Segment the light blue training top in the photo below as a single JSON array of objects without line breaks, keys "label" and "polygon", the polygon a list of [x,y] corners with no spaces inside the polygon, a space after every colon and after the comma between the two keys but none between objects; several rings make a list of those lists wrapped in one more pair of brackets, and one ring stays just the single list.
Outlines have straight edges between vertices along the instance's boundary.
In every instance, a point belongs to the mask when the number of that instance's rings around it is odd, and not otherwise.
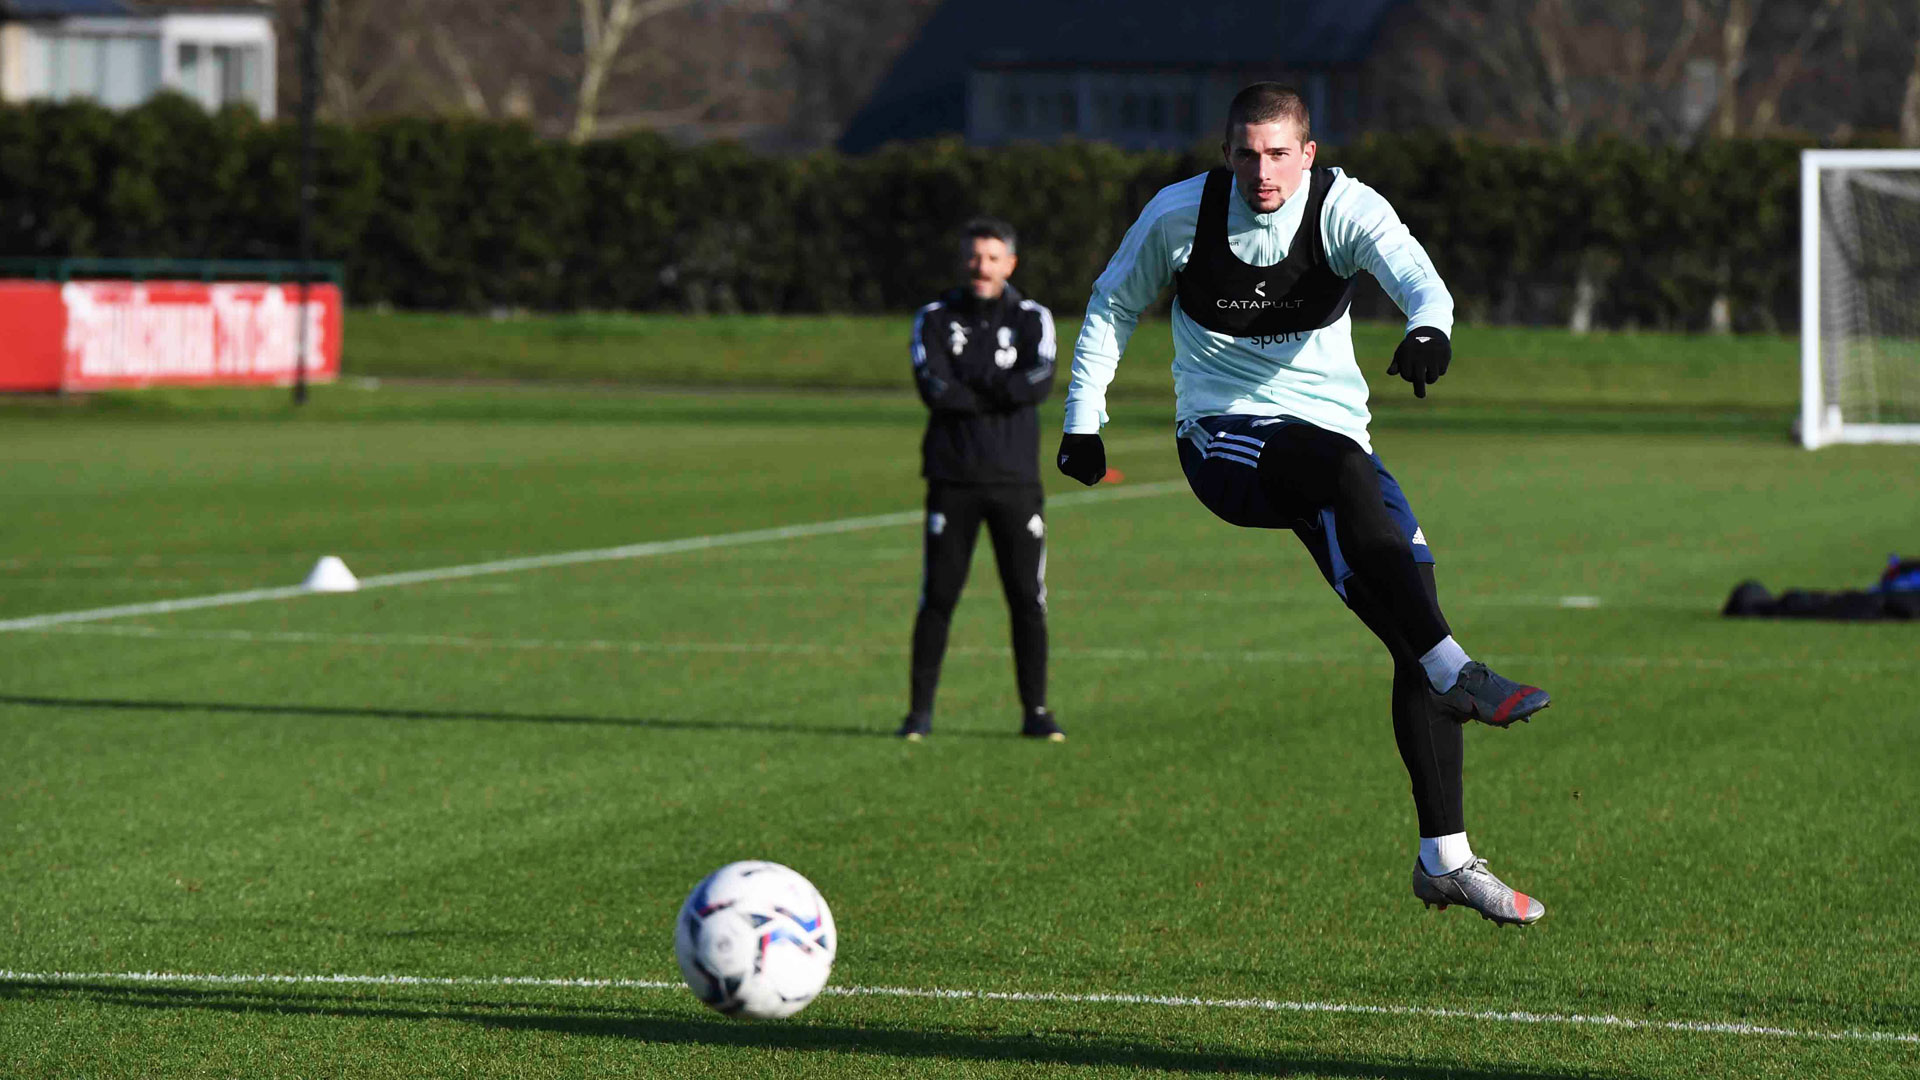
[{"label": "light blue training top", "polygon": [[[1371,453],[1367,385],[1354,357],[1349,314],[1317,331],[1262,338],[1237,338],[1209,331],[1188,318],[1175,300],[1172,313],[1177,420],[1183,434],[1197,418],[1216,415],[1292,416],[1349,437]],[[1107,422],[1106,393],[1140,315],[1183,268],[1192,251],[1205,174],[1162,189],[1147,205],[1094,285],[1074,352],[1063,430],[1069,433],[1095,433]],[[1454,302],[1426,253],[1382,195],[1338,170],[1323,206],[1321,228],[1330,268],[1344,278],[1369,271],[1407,316],[1407,329],[1427,325],[1452,334]],[[1228,208],[1229,246],[1238,259],[1256,266],[1270,266],[1284,259],[1305,211],[1311,178],[1305,173],[1298,189],[1271,214],[1255,214],[1234,185]]]}]

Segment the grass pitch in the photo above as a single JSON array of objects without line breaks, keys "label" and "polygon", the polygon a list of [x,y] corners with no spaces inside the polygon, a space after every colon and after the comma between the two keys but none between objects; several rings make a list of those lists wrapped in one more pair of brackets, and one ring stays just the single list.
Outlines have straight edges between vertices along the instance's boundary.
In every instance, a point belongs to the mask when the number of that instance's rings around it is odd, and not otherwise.
[{"label": "grass pitch", "polygon": [[[1439,554],[1442,600],[1469,650],[1555,692],[1556,707],[1518,731],[1469,731],[1468,822],[1478,852],[1551,911],[1525,933],[1419,907],[1407,888],[1415,827],[1386,713],[1386,657],[1327,591],[1292,537],[1225,527],[1179,489],[1164,405],[1121,407],[1108,443],[1125,483],[1050,504],[1053,694],[1069,743],[1019,741],[1004,617],[984,543],[954,634],[932,740],[896,742],[920,549],[914,523],[383,589],[0,633],[0,1074],[15,1076],[1136,1076],[1197,1074],[1394,1078],[1883,1076],[1919,1073],[1920,687],[1913,626],[1722,621],[1715,612],[1734,582],[1854,587],[1912,538],[1913,448],[1793,449],[1778,426],[1654,413],[1443,411],[1386,410],[1377,438]],[[152,396],[5,410],[0,443],[10,464],[0,545],[0,619],[294,583],[324,553],[367,575],[912,510],[920,407],[906,395],[522,393],[340,388],[290,418],[256,395]],[[835,986],[1003,993],[1003,998],[834,994],[787,1023],[746,1024],[710,1015],[681,989],[568,981],[675,982],[670,923],[684,892],[712,867],[743,856],[787,861],[822,887],[844,932]],[[145,972],[448,977],[446,984],[138,982],[118,976]],[[1613,1015],[1653,1027],[1564,1022]]]},{"label": "grass pitch", "polygon": [[[661,314],[594,313],[477,318],[466,315],[356,310],[348,314],[343,365],[348,373],[388,377],[555,380],[664,386],[894,390],[908,384],[907,342],[911,321],[900,316],[727,316],[692,318]],[[1708,336],[1655,332],[1601,332],[1577,336],[1555,329],[1461,325],[1454,332],[1456,357],[1443,394],[1436,393],[1425,413],[1446,412],[1465,404],[1567,409],[1667,409],[1791,417],[1799,402],[1799,340],[1778,334]],[[1165,318],[1141,322],[1110,394],[1118,398],[1170,399],[1171,328]],[[1407,384],[1383,375],[1405,324],[1361,320],[1353,326],[1356,353],[1379,401],[1398,403]],[[1063,349],[1078,335],[1077,311],[1056,310]]]}]

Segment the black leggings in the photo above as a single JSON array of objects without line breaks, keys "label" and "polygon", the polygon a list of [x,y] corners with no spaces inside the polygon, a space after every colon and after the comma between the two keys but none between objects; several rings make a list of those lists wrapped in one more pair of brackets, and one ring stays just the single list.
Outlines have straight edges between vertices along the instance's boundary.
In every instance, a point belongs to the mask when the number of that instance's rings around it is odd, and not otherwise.
[{"label": "black leggings", "polygon": [[1373,460],[1351,439],[1307,424],[1289,424],[1269,437],[1258,462],[1261,484],[1269,499],[1289,515],[1311,520],[1324,506],[1333,508],[1340,548],[1353,574],[1345,583],[1347,605],[1386,646],[1393,660],[1392,716],[1397,745],[1409,774],[1422,837],[1464,832],[1462,767],[1464,742],[1462,726],[1438,711],[1420,658],[1451,633],[1438,604],[1433,566],[1414,561],[1408,538],[1386,510]]},{"label": "black leggings", "polygon": [[1268,499],[1286,516],[1312,521],[1324,507],[1333,509],[1340,549],[1349,568],[1371,584],[1376,606],[1388,617],[1417,660],[1450,634],[1430,587],[1430,576],[1423,581],[1406,535],[1386,508],[1374,461],[1353,439],[1310,425],[1286,424],[1268,438],[1258,460],[1259,480]]},{"label": "black leggings", "polygon": [[910,711],[923,716],[931,713],[947,645],[951,617],[967,578],[978,533],[984,523],[993,544],[1003,592],[1008,604],[1018,692],[1025,710],[1046,705],[1048,640],[1045,616],[1045,532],[1042,488],[1036,485],[971,485],[931,481],[928,492],[922,592],[913,632],[910,668]]},{"label": "black leggings", "polygon": [[[1394,664],[1391,709],[1396,744],[1409,775],[1421,837],[1441,836],[1464,831],[1463,788],[1464,726],[1440,712],[1416,651],[1408,645],[1374,584],[1357,573],[1347,581],[1347,605],[1387,647]],[[1437,592],[1432,565],[1420,564],[1417,571],[1431,601],[1437,609]]]}]

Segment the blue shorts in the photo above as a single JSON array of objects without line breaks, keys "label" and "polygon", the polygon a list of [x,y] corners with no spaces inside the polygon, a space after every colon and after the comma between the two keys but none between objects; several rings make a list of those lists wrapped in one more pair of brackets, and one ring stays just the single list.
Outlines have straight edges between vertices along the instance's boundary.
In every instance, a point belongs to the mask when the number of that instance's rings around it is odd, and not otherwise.
[{"label": "blue shorts", "polygon": [[[1194,494],[1217,518],[1240,527],[1293,530],[1310,552],[1326,580],[1345,599],[1345,582],[1353,574],[1340,552],[1332,509],[1321,509],[1315,518],[1289,517],[1270,502],[1259,480],[1257,466],[1267,436],[1280,425],[1303,422],[1291,418],[1230,415],[1201,418],[1186,437],[1176,439],[1180,462]],[[1409,539],[1415,562],[1431,564],[1435,561],[1402,489],[1376,456],[1372,455],[1386,509]]]}]

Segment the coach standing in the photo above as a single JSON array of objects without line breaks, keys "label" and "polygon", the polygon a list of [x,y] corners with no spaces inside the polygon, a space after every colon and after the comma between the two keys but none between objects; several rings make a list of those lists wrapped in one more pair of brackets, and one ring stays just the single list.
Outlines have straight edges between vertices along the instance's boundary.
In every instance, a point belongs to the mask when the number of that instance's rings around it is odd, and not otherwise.
[{"label": "coach standing", "polygon": [[1004,221],[979,217],[963,227],[959,244],[964,283],[917,311],[909,346],[917,388],[931,415],[922,444],[922,473],[927,481],[923,577],[912,641],[909,711],[897,734],[912,741],[930,734],[933,705],[953,612],[967,577],[979,528],[984,522],[992,541],[1009,613],[1024,736],[1059,741],[1065,738],[1046,706],[1047,657],[1044,496],[1039,478],[1037,403],[1048,397],[1055,375],[1055,333],[1051,311],[1007,284],[1017,262],[1015,230]]}]

